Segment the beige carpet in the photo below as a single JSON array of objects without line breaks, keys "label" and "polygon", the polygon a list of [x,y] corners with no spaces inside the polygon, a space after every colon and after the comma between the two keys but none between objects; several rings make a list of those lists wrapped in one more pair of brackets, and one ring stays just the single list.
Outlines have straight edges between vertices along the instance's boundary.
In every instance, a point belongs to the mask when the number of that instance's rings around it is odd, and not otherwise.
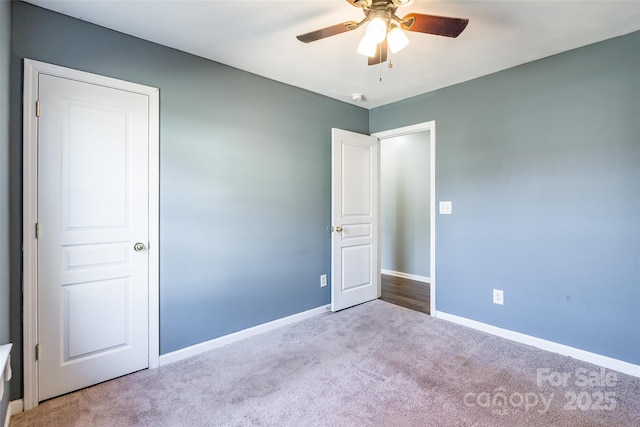
[{"label": "beige carpet", "polygon": [[640,379],[485,334],[378,300],[334,314],[329,313],[236,343],[208,353],[150,371],[143,371],[45,402],[35,409],[12,417],[11,427],[36,426],[409,426],[640,426]]}]

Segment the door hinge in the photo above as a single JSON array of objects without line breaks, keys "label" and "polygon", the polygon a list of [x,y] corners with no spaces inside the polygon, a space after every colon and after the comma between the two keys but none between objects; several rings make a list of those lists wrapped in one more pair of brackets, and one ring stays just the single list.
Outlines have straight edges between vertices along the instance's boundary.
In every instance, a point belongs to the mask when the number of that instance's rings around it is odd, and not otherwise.
[{"label": "door hinge", "polygon": [[40,358],[40,345],[38,344],[36,344],[35,349],[35,359],[37,362]]},{"label": "door hinge", "polygon": [[35,223],[35,238],[38,239],[39,237],[40,228],[39,223]]},{"label": "door hinge", "polygon": [[40,117],[41,113],[41,104],[39,100],[37,100],[36,103],[36,117]]}]

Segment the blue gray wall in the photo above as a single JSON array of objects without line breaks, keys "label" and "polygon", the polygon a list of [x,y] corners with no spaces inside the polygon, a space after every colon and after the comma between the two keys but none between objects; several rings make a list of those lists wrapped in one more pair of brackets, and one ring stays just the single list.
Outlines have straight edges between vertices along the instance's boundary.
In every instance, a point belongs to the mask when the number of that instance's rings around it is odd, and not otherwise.
[{"label": "blue gray wall", "polygon": [[[11,25],[10,2],[6,0],[0,0],[0,345],[8,343],[10,339],[9,327],[10,323],[9,310],[10,287],[9,282],[9,170],[9,92],[10,80],[9,73],[10,51],[10,31]],[[9,400],[10,390],[5,389],[5,393],[0,403],[0,423],[4,423]]]},{"label": "blue gray wall", "polygon": [[[368,111],[360,108],[90,24],[23,3],[13,3],[12,108],[20,112],[21,59],[28,58],[158,87],[161,99],[160,304],[161,354],[329,303],[329,287],[320,288],[320,274],[330,273],[330,129],[336,127],[363,133],[368,131]],[[19,346],[21,335],[19,315],[21,301],[13,301],[12,337]],[[11,145],[20,147],[20,116],[12,122]],[[17,194],[11,205],[19,229],[20,201]],[[12,398],[20,398],[20,372],[18,368]],[[14,151],[12,165],[20,165],[19,148]],[[19,276],[15,276],[11,287],[20,290]],[[19,249],[19,237],[14,235],[13,244]],[[14,172],[19,182],[21,172],[14,166]]]},{"label": "blue gray wall", "polygon": [[[436,217],[437,259],[437,310],[633,363],[640,364],[640,59],[640,31],[382,107],[370,111],[370,132],[375,132],[436,119],[436,199],[453,201],[453,215]],[[492,288],[504,289],[504,306],[492,304]]]},{"label": "blue gray wall", "polygon": [[381,269],[425,277],[430,277],[430,170],[429,165],[430,131],[422,132],[383,139],[380,145],[380,160],[381,196],[380,205],[381,219]]}]

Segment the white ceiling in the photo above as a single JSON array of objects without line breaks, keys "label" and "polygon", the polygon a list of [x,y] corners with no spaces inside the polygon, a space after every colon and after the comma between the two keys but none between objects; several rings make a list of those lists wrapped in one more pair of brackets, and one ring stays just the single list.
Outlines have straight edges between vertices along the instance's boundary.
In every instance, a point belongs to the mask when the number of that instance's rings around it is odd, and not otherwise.
[{"label": "white ceiling", "polygon": [[[184,51],[259,75],[367,108],[379,106],[599,41],[640,30],[640,0],[626,1],[601,0],[597,1],[525,1],[521,0],[481,1],[477,0],[449,1],[418,0],[411,6],[397,10],[400,17],[410,12],[467,18],[471,22],[457,39],[408,32],[409,46],[391,57],[394,67],[367,66],[367,59],[355,52],[365,28],[359,29],[308,44],[301,43],[294,36],[348,20],[360,21],[364,14],[344,0],[289,0],[285,1],[255,0],[153,0],[120,1],[116,0],[27,0],[33,4],[144,39]],[[352,93],[365,94],[364,102],[351,101]]]}]

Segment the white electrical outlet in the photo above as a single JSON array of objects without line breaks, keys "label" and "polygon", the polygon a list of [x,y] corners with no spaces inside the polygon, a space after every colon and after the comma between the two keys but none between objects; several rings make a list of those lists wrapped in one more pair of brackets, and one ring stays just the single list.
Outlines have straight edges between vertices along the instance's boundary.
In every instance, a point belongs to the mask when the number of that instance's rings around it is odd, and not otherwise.
[{"label": "white electrical outlet", "polygon": [[328,275],[324,274],[320,276],[320,286],[323,287],[327,286],[327,276]]},{"label": "white electrical outlet", "polygon": [[503,290],[495,289],[493,289],[493,303],[496,304],[503,305],[504,303],[504,297]]}]

